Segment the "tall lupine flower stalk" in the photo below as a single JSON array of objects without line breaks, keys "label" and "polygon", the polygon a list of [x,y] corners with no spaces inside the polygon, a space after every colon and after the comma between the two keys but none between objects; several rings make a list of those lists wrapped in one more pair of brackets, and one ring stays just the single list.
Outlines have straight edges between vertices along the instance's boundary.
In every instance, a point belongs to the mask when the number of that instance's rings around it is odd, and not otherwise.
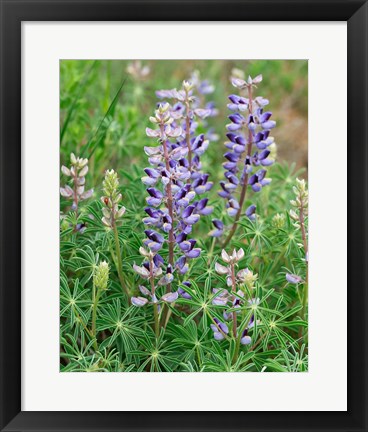
[{"label": "tall lupine flower stalk", "polygon": [[137,307],[142,307],[148,304],[152,304],[154,311],[154,325],[156,337],[159,337],[159,323],[160,303],[170,303],[175,301],[178,297],[178,292],[169,292],[163,295],[158,300],[156,293],[157,287],[169,285],[173,279],[173,275],[169,266],[165,275],[163,275],[162,266],[164,262],[163,258],[158,254],[142,247],[139,250],[141,255],[143,255],[145,259],[142,266],[133,265],[134,271],[141,277],[149,282],[149,288],[142,285],[139,286],[139,291],[146,297],[132,297],[131,300],[132,304]]},{"label": "tall lupine flower stalk", "polygon": [[65,176],[70,177],[72,182],[72,186],[66,185],[60,188],[60,194],[65,198],[69,198],[73,200],[71,208],[76,214],[76,219],[78,216],[78,210],[80,202],[89,198],[93,195],[93,189],[85,191],[85,177],[88,172],[88,158],[80,158],[75,156],[74,153],[71,153],[70,158],[71,164],[70,168],[63,166],[61,167],[61,171]]},{"label": "tall lupine flower stalk", "polygon": [[[224,250],[222,250],[221,257],[225,264],[225,266],[216,261],[215,268],[216,272],[220,275],[226,276],[226,280],[227,286],[230,290],[223,288],[224,289],[213,288],[214,297],[212,303],[218,306],[230,306],[231,309],[239,309],[239,311],[235,310],[228,312],[226,309],[223,313],[224,320],[223,322],[215,318],[215,323],[210,326],[214,333],[214,338],[219,341],[225,338],[225,335],[228,335],[229,329],[225,321],[232,320],[232,336],[236,341],[236,348],[233,361],[235,362],[239,353],[240,344],[245,345],[250,344],[252,340],[248,333],[249,329],[254,326],[254,315],[252,314],[248,322],[245,326],[238,326],[237,316],[241,307],[245,302],[243,286],[247,287],[248,293],[254,288],[254,284],[257,279],[257,275],[247,268],[239,270],[237,269],[239,261],[243,260],[244,254],[243,249],[235,250],[230,255]],[[251,305],[259,303],[259,299],[249,299],[247,303]]]},{"label": "tall lupine flower stalk", "polygon": [[[291,200],[290,203],[295,209],[291,209],[289,213],[291,218],[295,221],[295,226],[300,228],[302,237],[305,256],[306,264],[306,278],[304,286],[303,301],[303,308],[302,313],[304,318],[306,314],[306,307],[308,295],[308,263],[309,259],[308,254],[308,245],[307,234],[305,224],[305,219],[308,215],[308,191],[306,183],[304,179],[301,180],[297,178],[296,181],[296,185],[292,188],[295,195],[295,199]],[[297,283],[301,282],[301,278],[299,279]],[[291,276],[297,276],[295,275],[288,275]]]},{"label": "tall lupine flower stalk", "polygon": [[[147,136],[158,139],[159,145],[155,147],[145,147],[145,152],[149,157],[150,167],[145,168],[146,176],[142,177],[142,182],[148,186],[147,191],[149,196],[145,199],[148,205],[145,209],[147,216],[142,220],[147,227],[145,231],[146,237],[144,244],[154,255],[154,259],[164,267],[164,261],[159,253],[165,242],[168,247],[168,260],[165,271],[165,280],[166,292],[171,300],[173,275],[184,275],[189,269],[188,260],[199,257],[201,250],[196,247],[196,240],[188,237],[192,230],[192,226],[199,221],[200,215],[210,213],[212,208],[207,207],[207,198],[195,201],[195,197],[205,192],[210,186],[206,179],[201,183],[190,182],[192,175],[187,157],[189,150],[186,144],[185,134],[172,107],[167,103],[160,103],[156,109],[154,117],[150,117],[150,121],[156,125],[156,129],[146,128]],[[134,270],[142,276],[137,265]],[[168,323],[169,311],[164,324]],[[195,143],[194,149],[198,148],[200,144]],[[136,300],[132,299],[133,304],[138,305]],[[183,91],[183,101],[186,95]]]},{"label": "tall lupine flower stalk", "polygon": [[[207,207],[207,198],[194,201],[195,197],[209,190],[210,184],[205,181],[200,184],[196,182],[188,183],[191,178],[187,157],[189,150],[186,145],[178,142],[178,138],[183,136],[182,126],[177,126],[168,102],[159,105],[154,117],[149,118],[158,128],[154,130],[147,128],[147,136],[158,138],[160,146],[154,147],[145,147],[145,151],[148,156],[152,167],[144,169],[147,176],[142,178],[143,183],[148,186],[147,191],[150,196],[146,199],[148,206],[145,210],[148,216],[142,220],[149,227],[159,228],[162,234],[152,229],[145,230],[147,237],[144,244],[156,253],[162,248],[166,234],[169,253],[168,263],[172,272],[176,270],[181,274],[185,274],[188,269],[188,259],[197,258],[200,254],[200,249],[195,247],[196,240],[188,238],[194,224],[198,222],[200,215],[205,215],[212,211],[212,207]],[[167,291],[171,290],[170,284]],[[179,253],[179,257],[174,256]]]},{"label": "tall lupine flower stalk", "polygon": [[113,230],[114,234],[116,259],[116,266],[120,283],[125,293],[129,296],[129,292],[124,280],[122,268],[122,259],[118,231],[118,226],[122,223],[121,219],[125,213],[126,209],[124,206],[119,206],[122,196],[118,189],[119,187],[119,180],[117,174],[114,170],[107,170],[105,173],[105,177],[103,183],[104,196],[101,197],[101,201],[104,206],[102,210],[103,216],[102,221],[105,226]]},{"label": "tall lupine flower stalk", "polygon": [[[249,77],[247,81],[239,78],[232,78],[232,84],[241,91],[246,90],[247,97],[234,94],[229,96],[230,102],[227,107],[233,112],[229,117],[231,123],[227,125],[227,137],[229,141],[224,144],[229,150],[225,155],[226,161],[223,165],[225,172],[225,181],[220,182],[221,190],[218,195],[227,200],[227,212],[229,216],[233,217],[234,221],[222,247],[226,247],[236,231],[239,219],[244,211],[243,207],[246,197],[247,188],[251,187],[254,192],[259,192],[262,188],[270,183],[272,179],[266,178],[267,171],[263,167],[272,165],[274,161],[269,158],[270,152],[268,148],[275,140],[269,136],[270,130],[275,127],[276,123],[270,119],[272,112],[264,112],[264,107],[270,102],[262,97],[254,97],[253,90],[262,80],[262,75],[253,78]],[[221,221],[213,220],[215,228],[210,234],[215,237],[222,236],[225,227]],[[251,220],[255,220],[256,205],[250,205],[244,214]],[[239,200],[235,198],[235,192],[240,188]],[[256,172],[256,167],[261,167]],[[256,145],[256,151],[253,150]]]},{"label": "tall lupine flower stalk", "polygon": [[91,334],[94,339],[94,347],[97,352],[98,348],[96,334],[96,327],[97,309],[100,297],[103,292],[106,291],[109,279],[109,266],[106,261],[102,261],[94,270],[93,279],[92,307],[92,327]]}]

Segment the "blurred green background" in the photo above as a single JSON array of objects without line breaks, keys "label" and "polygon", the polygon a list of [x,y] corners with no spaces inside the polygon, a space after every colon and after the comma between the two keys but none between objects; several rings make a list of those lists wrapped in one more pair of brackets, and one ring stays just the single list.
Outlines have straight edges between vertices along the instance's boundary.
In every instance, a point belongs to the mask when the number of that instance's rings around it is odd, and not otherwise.
[{"label": "blurred green background", "polygon": [[60,64],[60,116],[61,164],[69,165],[69,156],[71,152],[90,158],[90,167],[89,182],[100,185],[106,168],[112,168],[118,171],[122,170],[136,177],[147,164],[146,156],[143,151],[143,146],[152,145],[152,141],[146,137],[145,128],[150,125],[148,118],[153,113],[158,99],[155,94],[155,90],[176,88],[180,89],[183,79],[189,79],[193,71],[198,71],[202,80],[207,79],[216,87],[214,93],[206,96],[206,101],[214,101],[219,112],[217,118],[210,118],[208,122],[218,135],[220,140],[212,143],[203,159],[205,168],[209,170],[213,181],[218,182],[223,176],[222,167],[227,118],[229,114],[227,95],[238,92],[230,83],[231,70],[236,68],[253,77],[259,74],[263,74],[263,81],[255,92],[255,96],[263,96],[271,101],[267,108],[273,112],[273,119],[277,121],[277,126],[272,132],[277,144],[277,161],[295,162],[297,168],[307,168],[308,112],[308,61],[244,60],[142,60],[140,65],[131,61],[108,61],[62,60]]}]

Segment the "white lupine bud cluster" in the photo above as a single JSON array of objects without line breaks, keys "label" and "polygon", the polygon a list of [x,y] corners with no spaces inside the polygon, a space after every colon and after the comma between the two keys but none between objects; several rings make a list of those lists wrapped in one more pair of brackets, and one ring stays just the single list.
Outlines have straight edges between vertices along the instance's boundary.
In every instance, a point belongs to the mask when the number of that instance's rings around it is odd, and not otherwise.
[{"label": "white lupine bud cluster", "polygon": [[248,289],[250,290],[255,288],[255,285],[254,285],[258,278],[258,274],[253,273],[252,271],[247,268],[240,270],[237,274],[237,278],[241,283],[245,284]]},{"label": "white lupine bud cluster", "polygon": [[126,209],[124,206],[119,207],[119,203],[122,198],[122,196],[118,189],[119,183],[117,173],[113,170],[106,170],[105,177],[103,183],[103,190],[106,195],[101,197],[101,200],[104,205],[102,210],[103,214],[102,220],[103,224],[107,227],[112,228],[116,225],[122,224],[120,220],[125,213]]},{"label": "white lupine bud cluster", "polygon": [[308,192],[305,180],[303,179],[301,180],[297,178],[296,181],[296,185],[292,188],[295,195],[295,199],[291,200],[290,203],[295,209],[291,209],[289,213],[291,218],[296,221],[300,221],[300,212],[302,211],[305,217],[308,213]]},{"label": "white lupine bud cluster", "polygon": [[183,87],[184,91],[188,93],[189,92],[193,89],[194,85],[191,82],[184,80],[182,86],[183,84]]},{"label": "white lupine bud cluster", "polygon": [[[232,278],[232,270],[234,265],[244,258],[244,251],[242,248],[237,251],[234,249],[230,255],[223,249],[221,255],[223,261],[229,265],[225,266],[220,264],[221,263],[216,262],[215,267],[216,272],[221,275],[226,275],[227,286],[232,286],[233,283]],[[255,280],[257,279],[257,275],[255,274],[247,268],[239,271],[235,274],[235,279],[237,283],[241,283],[246,284],[250,289],[254,284]]]},{"label": "white lupine bud cluster", "polygon": [[61,167],[61,171],[65,176],[70,177],[73,184],[73,187],[66,185],[60,188],[60,194],[65,198],[72,198],[73,202],[72,209],[77,211],[78,207],[78,203],[89,198],[93,195],[93,189],[85,191],[85,177],[88,172],[88,158],[80,158],[75,156],[72,152],[70,158],[71,164],[70,168],[63,166]]},{"label": "white lupine bud cluster", "polygon": [[241,248],[237,251],[234,249],[231,255],[227,254],[228,253],[224,250],[222,250],[221,256],[224,262],[230,264],[234,264],[243,259],[244,255],[244,250]]},{"label": "white lupine bud cluster", "polygon": [[242,79],[235,76],[231,77],[231,82],[233,86],[237,88],[242,89],[249,87],[256,86],[256,84],[259,84],[262,80],[262,75],[259,75],[252,79],[249,75],[247,80]]},{"label": "white lupine bud cluster", "polygon": [[162,123],[166,125],[171,124],[174,120],[171,116],[169,108],[170,108],[170,104],[168,103],[161,103],[155,111],[155,117],[151,116],[149,120],[153,123],[160,124]]},{"label": "white lupine bud cluster", "polygon": [[107,288],[109,277],[109,265],[106,261],[102,261],[96,268],[94,272],[93,279],[94,284],[97,289],[102,290],[106,290]]},{"label": "white lupine bud cluster", "polygon": [[286,220],[285,214],[277,213],[272,219],[272,226],[279,229],[283,228],[285,224]]}]

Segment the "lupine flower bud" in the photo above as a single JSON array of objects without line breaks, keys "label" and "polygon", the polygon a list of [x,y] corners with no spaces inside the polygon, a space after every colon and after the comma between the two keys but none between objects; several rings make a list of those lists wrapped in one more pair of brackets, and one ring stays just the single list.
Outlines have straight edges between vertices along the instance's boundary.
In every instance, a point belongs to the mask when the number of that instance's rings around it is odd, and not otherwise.
[{"label": "lupine flower bud", "polygon": [[62,166],[61,171],[65,176],[70,177],[73,184],[73,187],[66,185],[60,188],[60,193],[64,198],[68,198],[73,199],[72,210],[78,211],[79,202],[85,200],[89,198],[93,195],[93,189],[85,191],[85,177],[88,172],[88,159],[76,157],[72,152],[70,156],[71,163],[71,167],[69,168]]},{"label": "lupine flower bud", "polygon": [[254,285],[257,279],[258,279],[258,275],[253,273],[252,271],[247,268],[240,270],[237,274],[237,278],[240,282],[245,284],[249,290],[254,289]]},{"label": "lupine flower bud", "polygon": [[287,273],[286,275],[286,279],[289,283],[293,284],[297,284],[302,282],[302,278],[299,276],[295,274],[291,274]]},{"label": "lupine flower bud", "polygon": [[238,251],[235,250],[235,248],[230,256],[225,250],[222,250],[221,255],[222,258],[224,262],[230,264],[234,264],[241,260],[244,256],[244,251],[241,247]]},{"label": "lupine flower bud", "polygon": [[285,225],[286,218],[284,214],[277,213],[272,219],[272,225],[276,228],[280,229],[281,228]]},{"label": "lupine flower bud", "polygon": [[122,197],[118,189],[119,185],[119,182],[117,174],[114,170],[107,170],[105,173],[105,177],[103,183],[103,190],[105,195],[101,197],[101,201],[105,206],[102,210],[103,214],[102,221],[105,226],[111,228],[121,223],[120,220],[125,213],[126,210],[124,206],[119,207],[118,203],[121,201]]},{"label": "lupine flower bud", "polygon": [[293,187],[293,191],[296,197],[295,200],[291,200],[290,203],[295,207],[299,209],[302,205],[304,213],[305,214],[307,214],[308,202],[308,191],[306,185],[306,183],[304,179],[301,180],[297,178],[296,181],[296,186]]},{"label": "lupine flower bud", "polygon": [[106,290],[109,278],[109,265],[106,261],[102,261],[96,268],[93,275],[93,281],[96,288],[100,290]]},{"label": "lupine flower bud", "polygon": [[[215,269],[218,274],[226,276],[226,283],[227,287],[231,287],[231,291],[226,288],[214,288],[212,302],[213,305],[222,307],[223,318],[227,321],[232,320],[232,330],[233,336],[239,337],[239,342],[244,345],[250,344],[252,340],[248,332],[254,325],[254,315],[252,314],[246,329],[238,327],[237,316],[242,306],[249,305],[253,307],[253,300],[257,306],[260,299],[254,299],[246,301],[245,296],[244,283],[249,290],[254,288],[254,284],[259,276],[247,268],[241,269],[237,272],[234,270],[238,262],[244,258],[244,252],[242,248],[237,251],[235,250],[229,255],[224,249],[221,254],[221,258],[228,265],[223,265],[217,262],[215,264]],[[215,318],[215,324],[211,324],[211,328],[214,333],[215,340],[219,341],[224,339],[229,332],[229,328],[227,324],[222,322]],[[239,284],[241,289],[236,288]],[[224,307],[229,308],[224,310]]]}]

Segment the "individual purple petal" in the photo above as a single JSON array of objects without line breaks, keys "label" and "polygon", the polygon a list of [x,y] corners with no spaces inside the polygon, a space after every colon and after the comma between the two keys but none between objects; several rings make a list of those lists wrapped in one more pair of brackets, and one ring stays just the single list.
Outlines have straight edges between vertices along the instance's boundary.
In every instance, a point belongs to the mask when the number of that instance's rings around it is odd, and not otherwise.
[{"label": "individual purple petal", "polygon": [[184,222],[189,225],[193,225],[193,224],[197,223],[200,217],[199,214],[194,214],[186,218],[183,218]]},{"label": "individual purple petal", "polygon": [[134,306],[138,307],[142,307],[145,306],[148,302],[149,301],[145,298],[141,297],[133,297],[131,298],[131,302]]},{"label": "individual purple petal", "polygon": [[146,132],[147,136],[152,137],[159,137],[160,135],[160,130],[154,130],[150,128],[146,128]]},{"label": "individual purple petal", "polygon": [[219,324],[218,322],[219,327],[223,333],[228,334],[229,331],[228,327],[226,323],[219,322]]},{"label": "individual purple petal", "polygon": [[240,341],[242,345],[249,345],[252,341],[251,337],[246,335],[247,336],[242,337]]},{"label": "individual purple petal", "polygon": [[140,267],[135,264],[133,264],[133,270],[140,276],[145,279],[149,277],[150,273],[145,267]]},{"label": "individual purple petal", "polygon": [[200,256],[201,250],[200,248],[195,248],[188,252],[185,252],[185,255],[190,258],[196,258]]},{"label": "individual purple petal", "polygon": [[183,288],[179,287],[177,291],[181,297],[185,298],[186,299],[190,299],[192,298]]},{"label": "individual purple petal", "polygon": [[287,273],[286,275],[286,279],[289,283],[293,284],[297,284],[302,282],[302,278],[299,276],[295,274],[291,274]]},{"label": "individual purple petal", "polygon": [[255,215],[256,207],[253,203],[252,205],[250,205],[247,209],[245,213],[247,217],[251,220],[255,220]]},{"label": "individual purple petal", "polygon": [[237,135],[233,133],[227,133],[226,135],[228,139],[234,143],[236,143],[236,141]]},{"label": "individual purple petal", "polygon": [[151,295],[151,292],[145,287],[141,285],[139,287],[140,292],[144,295],[149,296]]},{"label": "individual purple petal", "polygon": [[238,125],[242,125],[245,121],[245,118],[241,115],[238,113],[234,114],[232,114],[229,116],[228,117],[232,122]]},{"label": "individual purple petal", "polygon": [[227,130],[231,131],[235,131],[240,129],[243,126],[240,124],[231,123],[226,125]]},{"label": "individual purple petal", "polygon": [[224,335],[221,333],[217,331],[215,331],[214,334],[214,339],[218,341],[220,341],[224,339]]},{"label": "individual purple petal", "polygon": [[161,286],[165,286],[169,284],[173,281],[174,277],[171,273],[168,273],[162,277],[158,282],[158,285]]},{"label": "individual purple petal", "polygon": [[178,292],[170,292],[165,294],[161,297],[161,301],[167,302],[170,303],[176,301],[178,297]]},{"label": "individual purple petal", "polygon": [[271,120],[269,121],[268,121],[264,123],[262,123],[262,127],[269,130],[275,127],[276,126],[276,122]]}]

